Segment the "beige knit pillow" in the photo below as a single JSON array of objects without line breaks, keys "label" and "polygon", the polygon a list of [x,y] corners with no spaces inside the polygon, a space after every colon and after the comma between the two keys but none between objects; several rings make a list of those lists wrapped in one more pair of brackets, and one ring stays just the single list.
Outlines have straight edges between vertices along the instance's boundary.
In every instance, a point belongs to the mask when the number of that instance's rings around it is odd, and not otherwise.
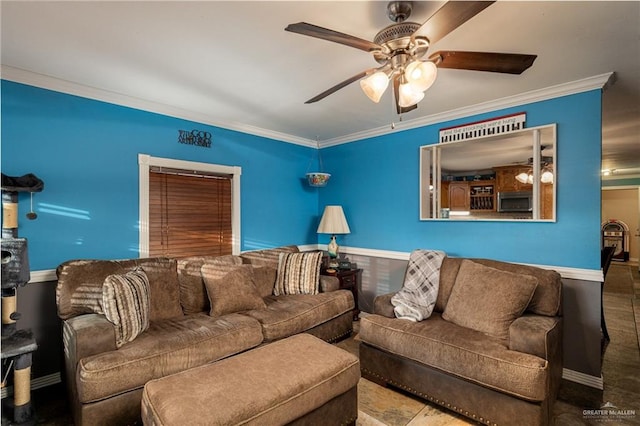
[{"label": "beige knit pillow", "polygon": [[149,281],[145,273],[139,269],[122,275],[116,274],[107,276],[103,285],[102,305],[106,318],[115,325],[116,344],[118,348],[127,343],[132,341],[149,327],[150,293]]},{"label": "beige knit pillow", "polygon": [[276,282],[274,289],[274,295],[301,294],[318,294],[319,290],[319,284],[320,270],[323,252],[302,252],[300,253],[281,253],[279,259]]}]

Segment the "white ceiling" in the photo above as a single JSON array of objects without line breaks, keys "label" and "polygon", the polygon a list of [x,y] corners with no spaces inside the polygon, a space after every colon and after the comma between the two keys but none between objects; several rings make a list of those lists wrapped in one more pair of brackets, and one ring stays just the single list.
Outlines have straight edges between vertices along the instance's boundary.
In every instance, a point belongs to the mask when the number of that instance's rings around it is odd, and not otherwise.
[{"label": "white ceiling", "polygon": [[[394,111],[389,89],[378,105],[369,101],[356,82],[314,104],[304,105],[304,101],[361,71],[377,66],[370,54],[357,49],[284,31],[287,24],[304,21],[373,41],[377,32],[391,23],[386,15],[386,2],[368,1],[321,2],[317,1],[229,1],[160,2],[92,1],[1,1],[3,78],[28,80],[27,75],[51,78],[112,94],[190,112],[208,122],[226,127],[264,130],[296,142],[329,144],[352,139],[369,132],[391,131],[391,122],[402,128]],[[616,82],[608,87],[603,96],[603,167],[618,169],[622,173],[640,173],[640,1],[539,2],[499,1],[430,47],[430,51],[443,50],[469,50],[535,54],[539,56],[531,68],[520,75],[442,69],[418,109],[403,116],[404,124],[433,119],[457,110],[614,72]],[[422,23],[445,2],[415,2],[411,21]]]}]

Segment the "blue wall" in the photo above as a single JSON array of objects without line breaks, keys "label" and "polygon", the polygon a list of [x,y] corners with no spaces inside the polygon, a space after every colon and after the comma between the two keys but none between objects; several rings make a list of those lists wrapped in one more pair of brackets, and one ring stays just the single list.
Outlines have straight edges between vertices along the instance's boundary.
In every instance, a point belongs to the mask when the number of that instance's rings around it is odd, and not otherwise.
[{"label": "blue wall", "polygon": [[[73,258],[126,258],[138,256],[138,152],[161,157],[242,167],[241,188],[242,250],[289,244],[316,244],[315,228],[318,218],[317,189],[310,189],[302,180],[312,158],[317,157],[314,149],[69,95],[2,80],[1,88],[2,104],[2,172],[13,177],[32,172],[45,182],[45,190],[34,195],[34,205],[38,219],[30,222],[25,216],[30,207],[28,193],[19,193],[19,236],[28,239],[31,270],[54,269],[60,262]],[[177,143],[178,130],[203,130],[213,133],[213,143],[210,149]]]},{"label": "blue wall", "polygon": [[[600,267],[600,231],[601,91],[597,90],[419,128],[322,149],[324,169],[333,175],[327,188],[311,189],[303,181],[314,149],[14,83],[2,80],[2,173],[16,176],[32,172],[45,181],[45,191],[34,196],[38,220],[30,221],[23,216],[29,211],[29,195],[20,193],[19,235],[29,239],[29,251],[32,270],[49,269],[72,257],[123,258],[138,256],[138,154],[242,167],[242,250],[289,244],[327,243],[327,236],[315,234],[319,216],[326,204],[343,204],[352,233],[339,238],[345,246],[408,252],[416,248],[439,248],[454,256],[480,256],[518,262],[595,269]],[[521,111],[527,112],[527,127],[557,123],[557,223],[419,221],[419,146],[436,142],[441,128]],[[213,147],[209,149],[176,143],[179,130],[203,129],[213,134]]]},{"label": "blue wall", "polygon": [[[430,248],[443,250],[453,256],[486,257],[516,262],[593,269],[600,269],[600,219],[601,115],[601,90],[578,94],[404,131],[323,149],[322,156],[327,169],[332,175],[332,180],[320,194],[320,208],[327,204],[342,204],[352,233],[341,237],[339,243],[354,247],[409,252],[417,248]],[[419,146],[437,142],[439,129],[522,111],[527,113],[527,127],[557,123],[557,206],[555,223],[444,221],[419,221]]]}]

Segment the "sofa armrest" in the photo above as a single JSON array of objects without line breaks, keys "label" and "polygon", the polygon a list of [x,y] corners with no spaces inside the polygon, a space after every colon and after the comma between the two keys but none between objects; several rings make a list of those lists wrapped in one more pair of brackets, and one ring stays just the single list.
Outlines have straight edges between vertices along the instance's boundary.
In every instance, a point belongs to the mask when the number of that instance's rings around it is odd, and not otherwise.
[{"label": "sofa armrest", "polygon": [[324,293],[339,290],[340,288],[340,282],[338,278],[334,276],[324,275],[320,275],[320,292]]},{"label": "sofa armrest", "polygon": [[63,321],[63,337],[65,361],[70,361],[74,371],[78,361],[86,357],[104,352],[116,350],[115,326],[107,320],[104,315],[96,314],[84,314]]},{"label": "sofa armrest", "polygon": [[[562,339],[562,322],[561,317],[549,317],[532,314],[526,314],[512,322],[509,331],[509,349],[516,351],[535,355],[548,361],[553,362],[557,361],[558,352],[561,353]],[[562,365],[562,359],[558,360]]]},{"label": "sofa armrest", "polygon": [[395,318],[394,307],[391,303],[391,298],[396,293],[390,293],[388,294],[380,295],[375,297],[374,302],[373,310],[375,315],[376,314],[390,318]]}]

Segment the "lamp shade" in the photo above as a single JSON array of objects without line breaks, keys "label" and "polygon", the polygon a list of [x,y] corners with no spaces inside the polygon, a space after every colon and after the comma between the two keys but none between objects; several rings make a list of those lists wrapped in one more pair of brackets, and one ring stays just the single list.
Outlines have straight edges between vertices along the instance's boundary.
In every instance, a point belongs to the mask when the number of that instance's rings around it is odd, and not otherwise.
[{"label": "lamp shade", "polygon": [[403,83],[405,84],[400,84],[399,88],[398,105],[404,108],[409,107],[416,104],[421,101],[424,97],[424,93],[422,91],[418,90],[410,83]]},{"label": "lamp shade", "polygon": [[529,174],[525,172],[522,172],[515,176],[515,178],[516,180],[524,184],[528,183],[528,180]]},{"label": "lamp shade", "polygon": [[319,226],[318,225],[317,233],[330,234],[349,234],[350,230],[343,211],[342,207],[337,205],[329,205],[325,207]]},{"label": "lamp shade", "polygon": [[386,89],[389,83],[389,79],[387,75],[382,71],[378,71],[363,79],[360,82],[361,87],[364,92],[373,102],[378,103]]},{"label": "lamp shade", "polygon": [[434,83],[437,75],[437,67],[433,62],[429,61],[424,62],[420,61],[414,61],[407,66],[405,73],[405,75],[407,82],[411,83],[415,90],[420,91],[425,91]]}]

